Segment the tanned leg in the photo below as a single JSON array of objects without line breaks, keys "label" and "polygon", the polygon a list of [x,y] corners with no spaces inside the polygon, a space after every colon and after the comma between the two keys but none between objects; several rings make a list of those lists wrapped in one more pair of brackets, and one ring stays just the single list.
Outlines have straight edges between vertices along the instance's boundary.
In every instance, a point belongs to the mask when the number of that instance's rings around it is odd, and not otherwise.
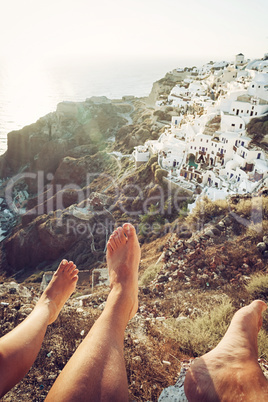
[{"label": "tanned leg", "polygon": [[114,231],[108,242],[107,249],[107,260],[111,289],[103,312],[65,367],[54,384],[47,397],[46,402],[89,401],[95,402],[102,401],[128,401],[128,386],[123,352],[124,332],[128,321],[135,315],[138,305],[138,269],[140,258],[140,248],[134,227],[128,223]]},{"label": "tanned leg", "polygon": [[39,351],[48,325],[55,321],[62,307],[75,288],[78,277],[78,271],[73,263],[63,260],[59,266],[48,286],[42,295],[34,309],[27,318],[9,333],[4,336],[0,339],[0,396],[2,396],[7,392],[24,377],[31,367]]},{"label": "tanned leg", "polygon": [[262,301],[256,300],[248,306],[242,308],[235,314],[229,327],[225,335],[216,348],[195,361],[193,365],[188,371],[185,380],[184,388],[188,401],[248,401],[263,402],[268,401],[268,383],[262,372],[257,360],[258,358],[257,336],[262,324],[262,314],[267,308],[266,304]]}]

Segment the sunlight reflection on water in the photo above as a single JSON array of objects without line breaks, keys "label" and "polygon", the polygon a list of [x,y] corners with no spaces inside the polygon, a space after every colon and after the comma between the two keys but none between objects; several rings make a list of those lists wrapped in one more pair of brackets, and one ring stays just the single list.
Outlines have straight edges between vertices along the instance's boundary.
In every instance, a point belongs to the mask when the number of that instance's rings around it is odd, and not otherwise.
[{"label": "sunlight reflection on water", "polygon": [[167,71],[178,66],[175,60],[140,61],[110,62],[87,61],[83,62],[61,60],[50,64],[30,62],[26,65],[8,64],[0,63],[0,155],[6,150],[6,138],[8,132],[21,128],[38,120],[38,118],[56,110],[57,104],[63,100],[76,101],[83,101],[87,98],[96,95],[104,95],[111,99],[120,98],[125,95],[145,96],[149,95],[153,82],[163,77]]}]

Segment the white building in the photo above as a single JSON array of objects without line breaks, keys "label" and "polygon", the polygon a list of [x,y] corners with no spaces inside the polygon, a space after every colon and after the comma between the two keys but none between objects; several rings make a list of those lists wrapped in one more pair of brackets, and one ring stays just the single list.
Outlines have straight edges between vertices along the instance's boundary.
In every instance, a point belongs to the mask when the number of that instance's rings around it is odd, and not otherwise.
[{"label": "white building", "polygon": [[258,73],[253,80],[248,88],[248,94],[253,97],[259,99],[268,103],[268,74],[264,73]]},{"label": "white building", "polygon": [[236,68],[244,65],[245,61],[244,55],[241,53],[240,53],[236,55],[235,58],[235,66]]},{"label": "white building", "polygon": [[148,162],[148,161],[150,158],[150,154],[148,146],[144,145],[138,145],[140,146],[136,146],[133,152],[134,160],[135,158],[135,163],[136,167],[140,165],[141,164]]}]

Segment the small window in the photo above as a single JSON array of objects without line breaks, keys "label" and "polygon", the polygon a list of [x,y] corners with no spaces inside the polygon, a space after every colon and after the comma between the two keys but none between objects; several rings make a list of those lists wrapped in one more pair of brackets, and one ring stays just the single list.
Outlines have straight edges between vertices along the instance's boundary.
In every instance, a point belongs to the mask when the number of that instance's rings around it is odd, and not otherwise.
[{"label": "small window", "polygon": [[226,140],[226,143],[228,143],[228,140]]},{"label": "small window", "polygon": [[202,138],[201,137],[200,142],[202,142]]},{"label": "small window", "polygon": [[249,110],[247,110],[247,115],[249,112]]},{"label": "small window", "polygon": [[257,115],[257,112],[255,112],[255,115]]},{"label": "small window", "polygon": [[242,129],[242,122],[240,125],[240,129]]},{"label": "small window", "polygon": [[233,112],[235,112],[235,109],[233,109]]},{"label": "small window", "polygon": [[208,139],[206,141],[208,144]]},{"label": "small window", "polygon": [[252,88],[254,88],[254,84],[252,84]]}]

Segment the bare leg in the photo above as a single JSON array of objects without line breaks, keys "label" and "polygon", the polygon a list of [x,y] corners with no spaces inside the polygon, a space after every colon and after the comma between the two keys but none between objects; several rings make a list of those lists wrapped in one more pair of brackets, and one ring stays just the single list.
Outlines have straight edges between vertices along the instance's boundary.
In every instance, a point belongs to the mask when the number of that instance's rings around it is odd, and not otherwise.
[{"label": "bare leg", "polygon": [[0,395],[2,396],[7,392],[24,377],[31,367],[39,351],[48,325],[55,321],[62,307],[75,288],[78,277],[77,276],[78,271],[73,263],[63,260],[54,274],[52,279],[31,314],[21,323],[9,333],[4,336],[0,339]]},{"label": "bare leg", "polygon": [[108,242],[107,249],[107,260],[109,272],[111,290],[103,312],[65,367],[54,384],[47,397],[46,402],[75,401],[108,401],[128,401],[128,386],[123,352],[124,332],[128,321],[135,315],[138,305],[138,269],[140,258],[140,248],[134,227],[128,223],[113,232]]},{"label": "bare leg", "polygon": [[186,396],[189,401],[250,401],[263,402],[268,400],[268,383],[261,370],[257,360],[258,356],[257,340],[257,336],[262,324],[262,313],[267,307],[264,302],[256,300],[248,306],[242,308],[235,314],[229,327],[225,335],[217,347],[197,360],[188,371],[186,377],[184,387]]}]

